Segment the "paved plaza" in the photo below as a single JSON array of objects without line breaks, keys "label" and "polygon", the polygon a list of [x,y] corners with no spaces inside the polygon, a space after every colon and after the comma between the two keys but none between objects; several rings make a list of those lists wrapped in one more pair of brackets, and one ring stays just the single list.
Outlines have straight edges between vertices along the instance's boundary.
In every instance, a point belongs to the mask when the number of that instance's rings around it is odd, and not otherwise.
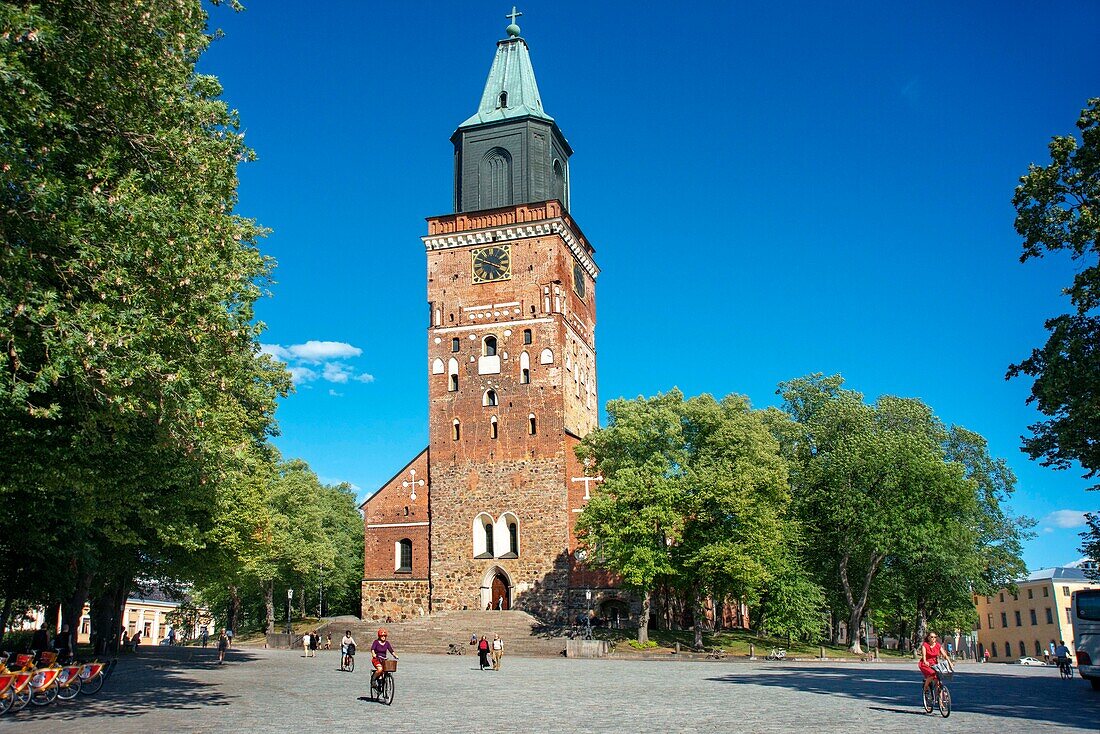
[{"label": "paved plaza", "polygon": [[957,707],[949,719],[926,715],[919,706],[919,674],[911,663],[802,663],[585,660],[505,657],[502,672],[479,672],[476,656],[407,655],[401,660],[393,706],[366,701],[366,672],[340,673],[335,650],[307,660],[300,651],[249,649],[231,651],[226,666],[217,666],[214,650],[158,649],[124,657],[99,696],[0,717],[0,733],[137,733],[364,732],[717,732],[918,732],[1100,732],[1100,695],[1079,679],[1063,683],[1052,668],[963,664],[951,687]]}]

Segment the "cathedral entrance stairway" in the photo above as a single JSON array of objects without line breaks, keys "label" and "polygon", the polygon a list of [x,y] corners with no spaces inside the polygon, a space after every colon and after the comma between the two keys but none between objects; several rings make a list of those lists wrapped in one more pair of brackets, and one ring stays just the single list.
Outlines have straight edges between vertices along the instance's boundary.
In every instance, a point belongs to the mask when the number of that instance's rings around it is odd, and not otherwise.
[{"label": "cathedral entrance stairway", "polygon": [[358,644],[365,649],[374,639],[377,629],[382,625],[388,629],[390,639],[399,656],[405,652],[446,654],[450,644],[457,644],[467,655],[476,655],[476,649],[468,644],[471,635],[485,636],[490,642],[497,633],[505,641],[505,655],[538,656],[560,656],[565,648],[566,632],[559,627],[546,627],[534,617],[522,611],[487,611],[441,611],[427,616],[408,619],[400,622],[384,623],[363,621],[330,623],[321,633],[331,632],[334,648],[346,629],[350,629]]}]

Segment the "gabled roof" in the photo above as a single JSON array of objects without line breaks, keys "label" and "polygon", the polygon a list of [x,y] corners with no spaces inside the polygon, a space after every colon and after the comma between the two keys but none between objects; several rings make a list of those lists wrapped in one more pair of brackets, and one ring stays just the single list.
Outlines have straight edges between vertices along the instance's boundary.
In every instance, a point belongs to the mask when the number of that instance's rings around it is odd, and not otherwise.
[{"label": "gabled roof", "polygon": [[1085,582],[1090,581],[1084,572],[1081,568],[1065,567],[1054,567],[1034,571],[1029,573],[1024,582],[1030,582],[1046,580],[1059,580]]},{"label": "gabled roof", "polygon": [[[497,42],[497,49],[477,112],[460,125],[459,129],[475,125],[529,116],[552,122],[552,118],[543,109],[526,41],[518,35]],[[506,93],[506,104],[502,106],[501,94]],[[517,35],[519,28],[513,25],[509,27],[509,34],[514,28]]]}]

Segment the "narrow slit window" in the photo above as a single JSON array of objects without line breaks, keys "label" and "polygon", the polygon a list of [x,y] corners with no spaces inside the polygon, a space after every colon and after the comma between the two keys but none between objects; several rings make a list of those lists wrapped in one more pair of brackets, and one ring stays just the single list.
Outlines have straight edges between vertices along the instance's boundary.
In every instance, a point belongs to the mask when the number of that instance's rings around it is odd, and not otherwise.
[{"label": "narrow slit window", "polygon": [[537,431],[537,423],[535,414],[530,414],[528,419],[528,423],[529,435],[536,435]]},{"label": "narrow slit window", "polygon": [[494,555],[493,530],[493,525],[489,523],[484,524],[485,544],[486,553],[492,556]]},{"label": "narrow slit window", "polygon": [[509,539],[509,547],[511,554],[512,554],[518,557],[518,525],[514,522],[508,523]]},{"label": "narrow slit window", "polygon": [[460,339],[454,336],[451,340],[451,352],[458,352],[460,347]]},{"label": "narrow slit window", "polygon": [[459,419],[454,419],[452,426],[452,439],[456,441],[460,440],[461,429],[461,425]]},{"label": "narrow slit window", "polygon": [[490,439],[498,439],[498,419],[494,415],[490,421]]},{"label": "narrow slit window", "polygon": [[526,346],[532,344],[532,329],[523,329],[523,342]]},{"label": "narrow slit window", "polygon": [[508,95],[507,91],[502,91],[499,96],[499,106],[502,108],[507,108],[508,104]]},{"label": "narrow slit window", "polygon": [[488,389],[484,395],[483,400],[483,406],[490,407],[498,406],[498,397],[496,391],[492,389]]},{"label": "narrow slit window", "polygon": [[448,390],[453,392],[458,390],[458,374],[450,374],[449,379]]}]

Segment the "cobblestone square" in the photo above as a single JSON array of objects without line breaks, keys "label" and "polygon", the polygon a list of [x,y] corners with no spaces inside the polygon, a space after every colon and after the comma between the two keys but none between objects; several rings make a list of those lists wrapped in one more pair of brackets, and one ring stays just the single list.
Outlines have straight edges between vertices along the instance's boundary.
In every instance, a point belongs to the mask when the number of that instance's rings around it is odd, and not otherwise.
[{"label": "cobblestone square", "polygon": [[0,732],[41,733],[270,732],[521,732],[710,732],[717,731],[778,732],[925,731],[948,732],[1100,732],[1100,694],[1079,679],[1062,682],[1053,668],[963,664],[951,686],[956,708],[948,719],[924,714],[919,702],[919,675],[914,665],[893,663],[697,662],[622,660],[580,660],[504,657],[502,672],[479,672],[476,656],[405,655],[400,661],[394,703],[388,707],[366,700],[367,671],[339,672],[336,651],[323,651],[308,660],[298,650],[232,649],[224,666],[217,666],[215,650],[159,649],[125,657],[99,695],[0,717]]}]

